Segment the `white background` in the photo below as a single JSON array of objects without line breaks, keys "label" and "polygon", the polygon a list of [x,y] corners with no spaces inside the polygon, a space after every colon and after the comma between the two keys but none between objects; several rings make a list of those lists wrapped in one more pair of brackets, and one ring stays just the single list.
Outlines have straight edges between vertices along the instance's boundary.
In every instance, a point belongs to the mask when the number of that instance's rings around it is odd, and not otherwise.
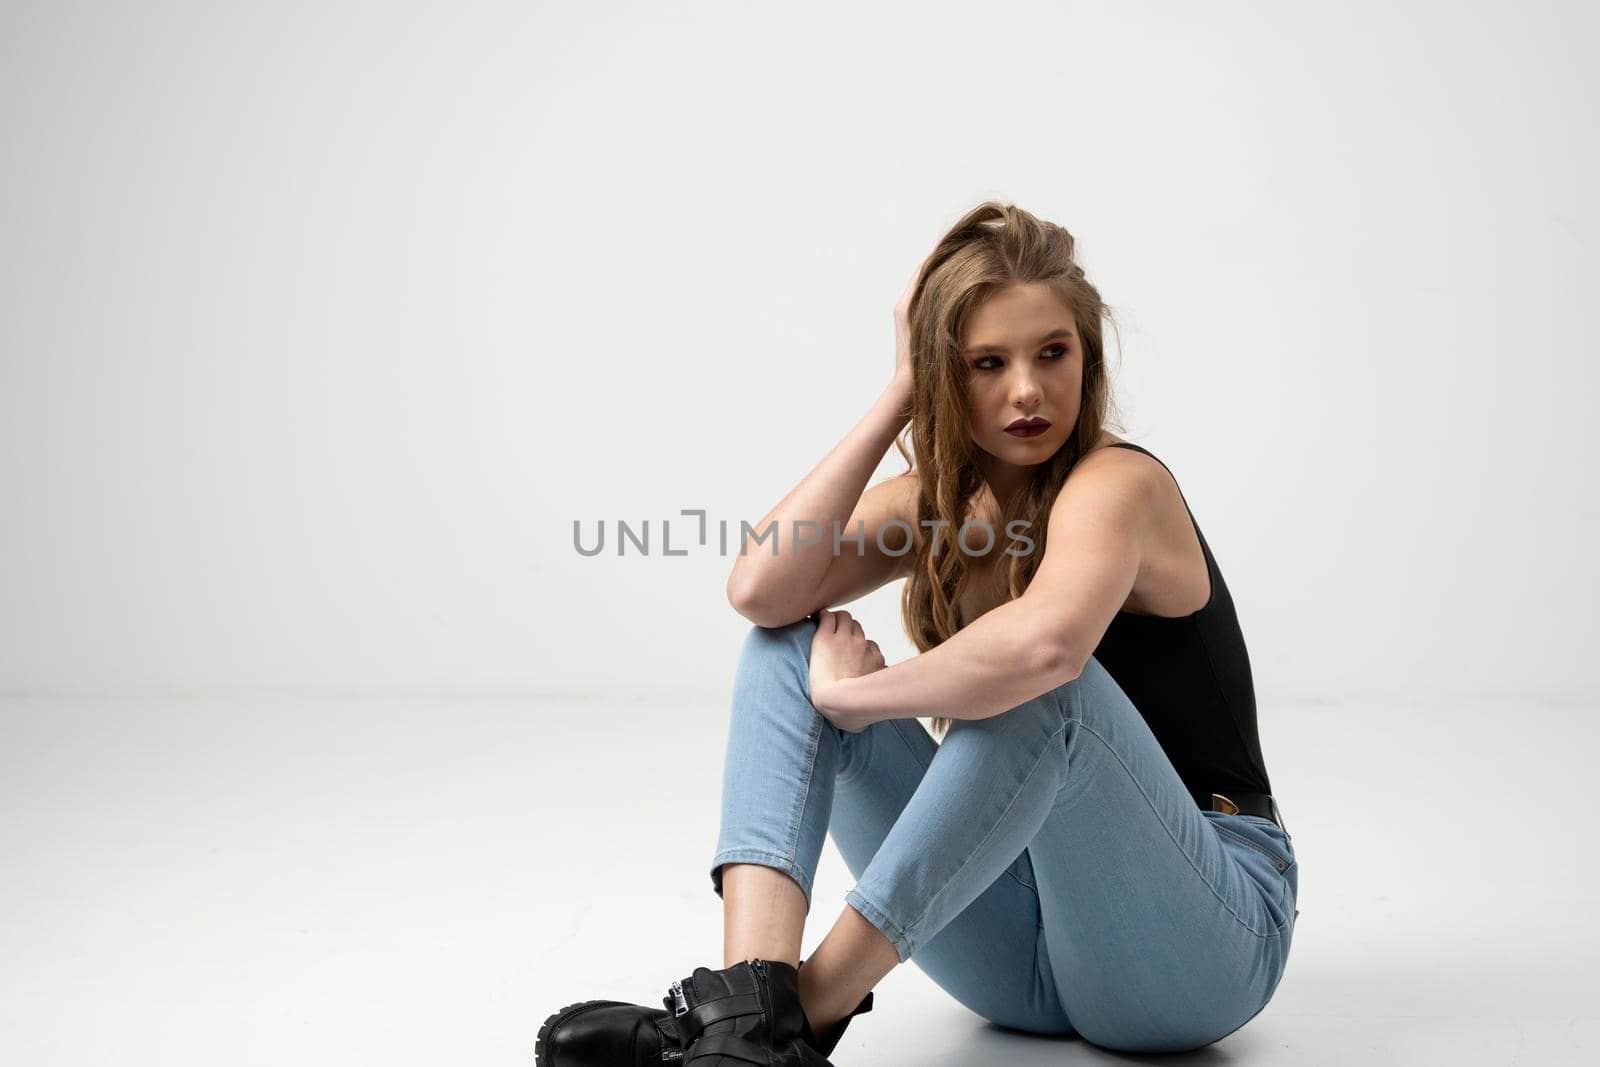
[{"label": "white background", "polygon": [[[1553,977],[1592,961],[1593,872],[1578,850],[1595,790],[1581,762],[1597,737],[1595,420],[1596,12],[1583,3],[1390,3],[1333,4],[378,4],[7,4],[0,12],[0,783],[6,931],[0,1037],[36,1063],[75,1061],[90,1005],[146,990],[115,1045],[183,1062],[162,1012],[218,1018],[224,973],[259,1027],[223,1025],[192,1054],[245,1062],[400,1062],[494,1034],[520,1063],[546,1011],[595,995],[638,998],[717,955],[718,914],[705,882],[729,681],[745,622],[726,605],[715,524],[757,520],[862,416],[892,371],[891,306],[947,225],[984,198],[1014,202],[1069,229],[1122,330],[1109,349],[1127,437],[1154,450],[1174,471],[1233,591],[1255,670],[1266,753],[1303,858],[1302,926],[1273,1038],[1229,1038],[1366,1062],[1431,1061],[1457,1010],[1480,1027],[1465,1053],[1495,1057],[1482,1012],[1498,1010],[1548,1063],[1600,1044],[1597,1015]],[[404,938],[388,957],[352,932],[363,918],[473,911],[497,964],[459,957],[460,974],[496,984],[446,1008],[426,985],[369,1004],[382,1057],[334,1017],[302,1047],[221,941],[203,967],[192,922],[245,885],[304,910],[285,925],[239,927],[301,981],[333,950],[285,943],[290,928],[350,933],[344,971],[287,997],[317,1004],[422,966]],[[427,825],[452,869],[492,861],[499,897],[351,898],[349,914],[303,892],[343,870],[354,885],[417,890],[381,858],[414,851]],[[1385,1043],[1366,1027],[1439,972],[1465,997],[1510,980],[1527,999],[1409,1006]],[[1400,987],[1345,1004],[1377,948],[1425,939]],[[909,655],[893,586],[851,607],[892,661]],[[656,927],[673,905],[686,914],[678,952],[637,948],[619,914]],[[615,834],[684,834],[641,881]],[[975,1024],[906,967],[896,981],[963,1033]],[[651,527],[651,553],[616,556],[617,520]],[[361,777],[405,808],[349,806]],[[572,543],[605,520],[608,551],[586,559]],[[847,885],[829,846],[826,919]],[[894,1048],[895,1010],[885,995],[875,1048]],[[701,547],[683,508],[706,509],[713,537]],[[268,893],[263,872],[289,869],[309,880]],[[682,810],[667,821],[660,794],[682,786]],[[489,1028],[466,1005],[505,1012]]]}]

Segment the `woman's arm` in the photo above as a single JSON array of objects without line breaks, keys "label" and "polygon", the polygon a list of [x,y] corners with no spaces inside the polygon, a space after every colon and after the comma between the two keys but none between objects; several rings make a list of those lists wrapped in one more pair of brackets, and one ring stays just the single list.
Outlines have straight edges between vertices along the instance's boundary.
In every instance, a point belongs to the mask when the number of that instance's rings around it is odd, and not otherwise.
[{"label": "woman's arm", "polygon": [[830,677],[813,669],[810,690],[814,707],[843,728],[855,731],[880,720],[923,716],[977,720],[998,714],[1077,678],[1132,590],[1150,540],[1165,475],[1157,465],[1126,450],[1107,448],[1081,462],[1068,478],[1050,509],[1043,560],[1024,594],[990,610],[940,644],[911,659],[856,677]]},{"label": "woman's arm", "polygon": [[[869,478],[908,420],[911,391],[909,373],[897,373],[866,414],[814,469],[754,526],[757,537],[776,522],[777,554],[761,543],[752,548],[743,544],[727,583],[727,595],[737,611],[761,625],[776,625],[806,617],[835,557],[833,550],[834,524],[838,523],[841,538],[858,534],[848,524]],[[796,546],[796,522],[818,523],[805,531],[816,543]],[[876,553],[875,530],[865,530],[866,553]],[[840,553],[856,554],[857,541],[841,541]]]},{"label": "woman's arm", "polygon": [[999,714],[1075,678],[1062,647],[1049,638],[1047,614],[1025,595],[991,609],[942,643],[908,660],[866,674],[833,679],[811,678],[811,701],[820,713],[847,731],[859,731],[879,720],[935,716],[951,719],[980,719]]}]

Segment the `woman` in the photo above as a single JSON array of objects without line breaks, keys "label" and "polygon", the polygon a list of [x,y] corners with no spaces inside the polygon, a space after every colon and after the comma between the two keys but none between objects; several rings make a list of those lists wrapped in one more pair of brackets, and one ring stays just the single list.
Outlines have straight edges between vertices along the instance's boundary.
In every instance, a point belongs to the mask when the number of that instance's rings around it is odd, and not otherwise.
[{"label": "woman", "polygon": [[[1101,333],[1111,314],[1075,260],[1072,235],[1013,206],[987,202],[966,215],[941,240],[897,305],[897,371],[872,410],[755,529],[777,524],[780,551],[741,553],[729,581],[730,602],[753,623],[737,669],[712,883],[725,909],[724,969],[697,968],[665,993],[664,1010],[604,1001],[572,1005],[548,1019],[536,1045],[540,1067],[616,1064],[823,1064],[884,974],[910,958],[958,1001],[995,1023],[1029,1032],[1071,1034],[1110,1049],[1153,1052],[1201,1048],[1240,1027],[1267,1004],[1284,971],[1296,914],[1298,871],[1261,756],[1248,656],[1227,586],[1174,478],[1151,453],[1104,430],[1111,404]],[[803,965],[798,953],[824,834],[829,831],[857,882],[832,930]],[[831,609],[903,577],[902,621],[921,654],[891,667],[848,612]],[[913,469],[862,492],[891,441]],[[807,520],[821,524],[791,546],[781,542]],[[915,462],[896,437],[910,420]],[[915,718],[933,715],[937,745]]]}]

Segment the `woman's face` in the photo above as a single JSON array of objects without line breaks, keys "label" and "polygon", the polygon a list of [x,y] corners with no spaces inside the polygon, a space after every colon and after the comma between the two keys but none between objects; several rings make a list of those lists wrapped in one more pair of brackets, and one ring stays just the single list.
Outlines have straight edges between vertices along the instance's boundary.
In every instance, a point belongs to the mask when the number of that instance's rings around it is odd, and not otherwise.
[{"label": "woman's face", "polygon": [[[969,315],[962,339],[962,356],[968,367],[968,410],[973,440],[991,458],[984,472],[991,486],[1013,484],[1023,469],[1044,462],[1065,444],[1077,421],[1081,398],[1083,354],[1071,309],[1045,284],[1015,284],[993,294]],[[1006,428],[1027,419],[1047,421],[1048,426],[1028,437],[1009,432]]]}]

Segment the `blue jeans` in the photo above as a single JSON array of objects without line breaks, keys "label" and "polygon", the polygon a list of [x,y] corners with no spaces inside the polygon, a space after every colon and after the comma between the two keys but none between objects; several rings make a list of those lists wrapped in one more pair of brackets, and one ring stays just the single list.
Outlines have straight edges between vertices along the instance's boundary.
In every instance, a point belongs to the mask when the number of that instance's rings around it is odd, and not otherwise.
[{"label": "blue jeans", "polygon": [[710,877],[719,897],[723,863],[756,863],[787,872],[811,901],[812,881],[828,831],[857,882],[845,899],[956,1000],[996,1024],[1040,1034],[1076,1034],[1096,1045],[1125,1051],[1178,1051],[1202,1047],[1236,1030],[1267,1005],[1285,969],[1296,913],[1298,871],[1290,837],[1268,818],[1201,811],[1128,696],[1093,658],[1078,678],[996,716],[954,721],[940,745],[913,718],[882,721],[858,733],[842,732],[809,703],[809,653],[817,622],[809,618],[781,628],[751,628],[737,666],[724,774],[720,829]]}]

